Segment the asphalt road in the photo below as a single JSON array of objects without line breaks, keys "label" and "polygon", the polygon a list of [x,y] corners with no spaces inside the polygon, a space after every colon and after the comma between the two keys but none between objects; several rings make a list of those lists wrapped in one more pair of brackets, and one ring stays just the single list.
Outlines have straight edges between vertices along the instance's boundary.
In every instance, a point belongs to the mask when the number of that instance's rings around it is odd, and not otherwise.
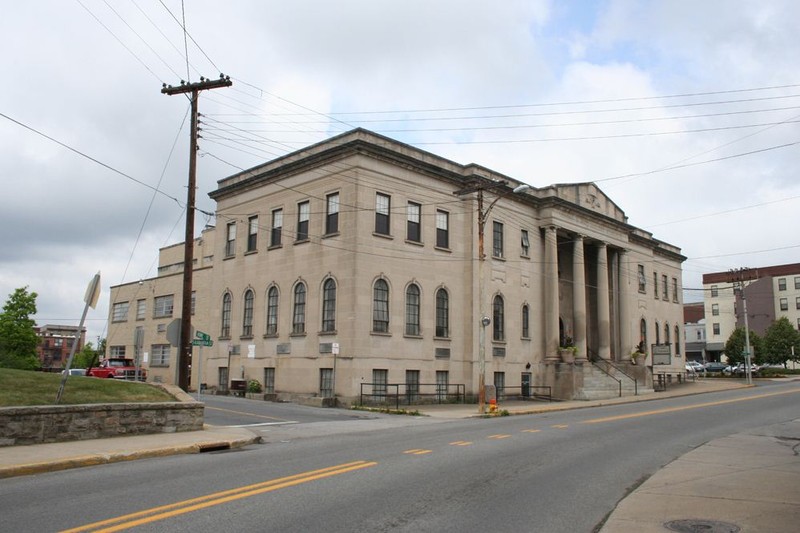
[{"label": "asphalt road", "polygon": [[798,418],[800,383],[788,383],[718,393],[540,415],[446,421],[397,416],[393,427],[383,418],[350,421],[353,427],[374,424],[375,430],[348,432],[347,424],[328,421],[305,423],[307,427],[329,428],[330,432],[298,435],[289,430],[300,425],[266,426],[259,429],[274,437],[269,443],[232,451],[170,457],[94,467],[4,480],[0,485],[0,531],[56,531],[88,525],[75,531],[120,530],[135,526],[137,531],[158,532],[198,531],[353,532],[448,532],[494,531],[591,532],[631,488],[674,459],[709,440],[756,427]]}]

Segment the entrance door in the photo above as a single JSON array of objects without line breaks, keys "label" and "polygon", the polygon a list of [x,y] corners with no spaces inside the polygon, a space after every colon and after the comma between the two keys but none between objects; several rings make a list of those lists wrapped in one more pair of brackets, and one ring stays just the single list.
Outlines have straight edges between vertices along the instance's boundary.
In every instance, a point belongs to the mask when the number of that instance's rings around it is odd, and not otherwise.
[{"label": "entrance door", "polygon": [[523,372],[521,375],[521,395],[526,398],[531,396],[531,372]]},{"label": "entrance door", "polygon": [[229,380],[228,377],[228,367],[218,367],[218,389],[221,391],[228,391]]}]

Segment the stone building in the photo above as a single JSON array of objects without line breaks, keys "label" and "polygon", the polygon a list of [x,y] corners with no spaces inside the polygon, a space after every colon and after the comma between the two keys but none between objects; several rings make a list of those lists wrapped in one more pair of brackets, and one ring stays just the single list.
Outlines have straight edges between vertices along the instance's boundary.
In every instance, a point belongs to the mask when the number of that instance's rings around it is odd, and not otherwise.
[{"label": "stone building", "polygon": [[[282,398],[333,397],[347,404],[365,394],[373,399],[400,395],[406,400],[476,397],[482,376],[503,395],[518,395],[549,390],[558,398],[585,398],[617,394],[617,388],[651,387],[653,372],[682,372],[681,250],[629,224],[623,211],[592,182],[534,188],[476,164],[463,165],[359,128],[221,180],[209,196],[217,202],[217,224],[196,239],[193,327],[212,336],[214,346],[193,350],[192,385],[225,390],[232,378],[260,381],[268,394]],[[167,344],[165,330],[180,311],[182,244],[162,249],[158,277],[112,288],[108,348],[111,353],[133,353],[135,337],[151,379],[172,382],[175,376],[175,350]],[[638,345],[648,356],[637,363],[630,358]]]}]

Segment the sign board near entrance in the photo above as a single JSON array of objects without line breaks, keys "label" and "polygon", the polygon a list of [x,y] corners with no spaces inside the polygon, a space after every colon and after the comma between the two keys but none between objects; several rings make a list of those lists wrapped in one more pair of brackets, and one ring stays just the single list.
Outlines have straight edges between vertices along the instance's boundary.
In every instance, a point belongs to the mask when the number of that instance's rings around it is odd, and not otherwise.
[{"label": "sign board near entrance", "polygon": [[667,365],[671,364],[671,344],[655,344],[651,345],[653,365]]}]

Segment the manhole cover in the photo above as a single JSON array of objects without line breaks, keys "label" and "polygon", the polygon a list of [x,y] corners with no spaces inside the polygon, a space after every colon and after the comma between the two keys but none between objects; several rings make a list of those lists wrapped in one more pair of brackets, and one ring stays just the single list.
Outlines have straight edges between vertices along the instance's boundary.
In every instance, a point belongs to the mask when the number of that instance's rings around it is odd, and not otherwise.
[{"label": "manhole cover", "polygon": [[664,524],[669,530],[681,533],[737,533],[741,531],[740,527],[733,524],[714,520],[694,519],[683,519],[681,520],[673,520]]}]

